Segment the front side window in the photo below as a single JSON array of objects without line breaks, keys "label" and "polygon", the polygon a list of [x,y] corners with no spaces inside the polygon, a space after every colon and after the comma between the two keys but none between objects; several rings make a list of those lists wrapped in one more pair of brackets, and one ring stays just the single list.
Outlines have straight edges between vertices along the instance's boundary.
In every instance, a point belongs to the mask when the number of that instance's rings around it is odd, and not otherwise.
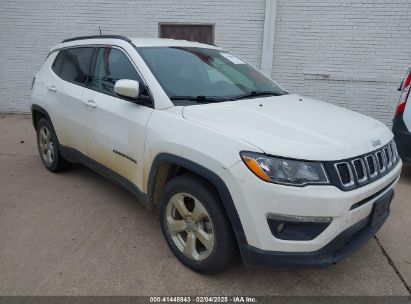
[{"label": "front side window", "polygon": [[89,85],[90,89],[94,89],[106,94],[115,95],[114,88],[115,83],[117,80],[124,79],[135,80],[142,84],[141,78],[128,58],[121,50],[114,48],[106,47],[108,48],[100,48],[97,50],[95,67],[92,73]]},{"label": "front side window", "polygon": [[256,69],[229,52],[223,50],[191,47],[142,47],[137,50],[168,96],[175,104],[184,105],[185,100],[189,105],[194,101],[199,102],[219,102],[250,97],[273,95],[277,96],[287,93],[273,81]]},{"label": "front side window", "polygon": [[93,48],[87,47],[80,47],[78,48],[72,48],[60,50],[54,62],[53,63],[52,68],[56,74],[65,80],[79,84],[85,85],[88,79],[89,75],[89,71],[90,63],[93,51]]}]

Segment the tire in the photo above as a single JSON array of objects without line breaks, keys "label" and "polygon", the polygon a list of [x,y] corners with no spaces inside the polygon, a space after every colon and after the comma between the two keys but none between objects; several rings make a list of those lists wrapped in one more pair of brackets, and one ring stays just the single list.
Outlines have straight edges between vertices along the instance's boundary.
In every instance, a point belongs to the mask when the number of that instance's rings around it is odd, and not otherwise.
[{"label": "tire", "polygon": [[234,258],[236,251],[236,245],[232,228],[221,202],[213,187],[206,181],[194,175],[189,174],[185,174],[174,178],[167,183],[162,194],[160,202],[160,220],[162,230],[168,245],[177,258],[186,266],[197,272],[205,274],[210,274],[220,272],[227,268]]},{"label": "tire", "polygon": [[58,148],[58,140],[56,134],[52,125],[49,120],[45,118],[41,118],[37,124],[36,133],[37,131],[37,144],[40,157],[43,164],[49,171],[54,172],[59,172],[64,170],[69,167],[70,163],[63,158]]}]

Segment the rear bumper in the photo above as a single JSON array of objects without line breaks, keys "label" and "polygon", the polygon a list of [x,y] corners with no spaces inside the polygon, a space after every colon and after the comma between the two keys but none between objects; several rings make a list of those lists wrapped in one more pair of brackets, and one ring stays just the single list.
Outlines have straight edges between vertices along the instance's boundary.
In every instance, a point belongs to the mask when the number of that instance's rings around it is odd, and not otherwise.
[{"label": "rear bumper", "polygon": [[394,138],[398,149],[399,154],[404,163],[411,163],[411,133],[407,128],[404,122],[402,117],[396,117],[393,121],[393,126],[392,130],[394,134]]},{"label": "rear bumper", "polygon": [[[385,216],[380,218],[378,222],[370,223],[371,219],[367,217],[356,224],[343,231],[331,242],[321,249],[311,252],[286,252],[268,251],[262,250],[245,243],[242,244],[241,251],[244,263],[247,267],[267,266],[290,267],[323,267],[334,264],[350,255],[369,241],[381,227],[389,216],[389,210]],[[391,188],[390,193],[392,198],[394,192]]]}]

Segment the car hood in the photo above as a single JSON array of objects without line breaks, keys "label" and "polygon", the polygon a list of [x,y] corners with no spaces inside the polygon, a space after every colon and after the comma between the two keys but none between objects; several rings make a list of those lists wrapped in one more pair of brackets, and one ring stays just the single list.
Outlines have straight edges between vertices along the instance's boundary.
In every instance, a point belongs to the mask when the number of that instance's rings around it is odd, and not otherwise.
[{"label": "car hood", "polygon": [[288,95],[258,98],[210,104],[187,106],[183,108],[183,117],[186,119],[241,139],[257,147],[267,154],[307,160],[338,160],[348,158],[367,153],[378,148],[378,140],[382,146],[389,142],[393,136],[390,130],[381,122],[366,116],[337,106],[292,94]]}]

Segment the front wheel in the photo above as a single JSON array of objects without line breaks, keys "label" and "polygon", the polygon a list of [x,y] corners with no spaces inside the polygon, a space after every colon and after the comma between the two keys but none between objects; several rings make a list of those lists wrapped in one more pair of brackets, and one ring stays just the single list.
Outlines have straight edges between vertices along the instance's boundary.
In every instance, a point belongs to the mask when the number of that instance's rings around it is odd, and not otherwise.
[{"label": "front wheel", "polygon": [[201,273],[209,274],[222,271],[229,265],[233,258],[235,253],[235,243],[231,226],[228,220],[219,198],[212,187],[205,181],[195,176],[187,174],[175,178],[168,182],[163,193],[160,206],[160,218],[163,233],[169,246],[178,259],[185,265],[194,270]]}]

